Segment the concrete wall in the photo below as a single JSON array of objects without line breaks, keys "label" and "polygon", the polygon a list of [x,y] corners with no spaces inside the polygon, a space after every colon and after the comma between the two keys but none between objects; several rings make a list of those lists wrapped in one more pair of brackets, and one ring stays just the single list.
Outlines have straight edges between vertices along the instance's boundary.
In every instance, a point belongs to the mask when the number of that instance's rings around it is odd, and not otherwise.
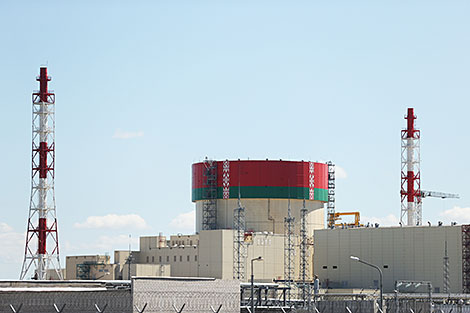
[{"label": "concrete wall", "polygon": [[132,307],[131,290],[125,290],[77,291],[42,291],[38,290],[32,291],[17,291],[0,291],[0,313],[11,313],[10,304],[16,309],[22,304],[21,313],[46,313],[56,312],[53,306],[55,302],[59,309],[65,304],[64,312],[71,313],[96,313],[95,303],[102,309],[107,305],[105,312],[122,313],[128,313],[132,312]]},{"label": "concrete wall", "polygon": [[174,313],[173,304],[178,310],[185,304],[183,312],[187,313],[198,312],[203,313],[211,312],[211,305],[216,311],[221,304],[222,306],[220,312],[235,313],[240,313],[240,288],[239,283],[235,281],[209,279],[161,279],[139,278],[133,278],[133,298],[134,312],[138,312],[135,308],[136,305],[140,310],[146,303],[147,305],[145,312]]},{"label": "concrete wall", "polygon": [[[288,199],[242,199],[242,205],[246,208],[245,212],[246,218],[246,229],[256,232],[272,232],[276,234],[284,234],[284,219],[287,215]],[[233,229],[233,211],[238,205],[238,199],[219,199],[217,202],[217,229]],[[306,207],[309,211],[308,216],[308,231],[309,235],[313,235],[313,230],[324,228],[324,211],[323,207],[324,203],[319,201],[312,201],[306,200]],[[291,210],[297,224],[300,225],[300,211],[303,205],[303,200],[291,199]],[[196,201],[196,233],[202,231],[202,211],[204,201]],[[298,234],[300,227],[296,227],[295,231]]]},{"label": "concrete wall", "polygon": [[449,226],[435,227],[422,226],[418,227],[389,227],[371,228],[327,229],[315,231],[314,236],[315,253],[314,258],[314,272],[318,275],[323,287],[366,288],[376,288],[378,284],[378,272],[374,269],[350,259],[351,254],[376,265],[382,269],[384,276],[384,292],[393,292],[395,280],[428,280],[432,282],[436,292],[443,292],[443,260],[446,240],[450,265],[450,291],[457,293],[462,291],[462,259],[461,226]]}]

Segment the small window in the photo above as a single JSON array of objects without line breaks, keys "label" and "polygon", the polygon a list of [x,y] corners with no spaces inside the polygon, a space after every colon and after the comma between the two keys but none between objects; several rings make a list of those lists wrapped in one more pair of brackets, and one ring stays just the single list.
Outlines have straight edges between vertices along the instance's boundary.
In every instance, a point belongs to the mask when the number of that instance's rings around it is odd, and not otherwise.
[{"label": "small window", "polygon": [[159,256],[159,263],[162,263],[162,256]]},{"label": "small window", "polygon": [[333,269],[337,269],[337,265],[336,267],[334,264]]},{"label": "small window", "polygon": [[149,263],[149,256],[147,256],[146,259],[147,263]]},{"label": "small window", "polygon": [[155,261],[155,257],[153,255],[152,257],[152,263],[156,262]]},{"label": "small window", "polygon": [[325,265],[321,268],[326,269],[327,269],[327,266]]},{"label": "small window", "polygon": [[383,267],[386,269],[390,268],[389,267],[389,265],[384,265]]},{"label": "small window", "polygon": [[180,256],[180,262],[182,262],[182,256]]},{"label": "small window", "polygon": [[166,261],[167,262],[169,262],[169,256],[167,256]]},{"label": "small window", "polygon": [[190,256],[188,254],[187,258],[187,262],[191,261],[190,260]]},{"label": "small window", "polygon": [[174,262],[176,262],[177,257],[175,255],[174,258]]},{"label": "small window", "polygon": [[192,246],[193,245],[193,241],[191,239],[190,241],[190,245]]},{"label": "small window", "polygon": [[195,255],[194,260],[196,263],[197,261],[197,255]]}]

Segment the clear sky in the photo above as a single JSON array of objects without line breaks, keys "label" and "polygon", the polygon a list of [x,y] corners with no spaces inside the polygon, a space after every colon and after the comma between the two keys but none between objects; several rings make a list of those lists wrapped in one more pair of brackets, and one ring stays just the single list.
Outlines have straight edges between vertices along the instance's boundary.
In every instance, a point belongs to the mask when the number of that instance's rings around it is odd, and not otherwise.
[{"label": "clear sky", "polygon": [[47,64],[52,78],[50,86],[56,93],[56,199],[62,257],[73,254],[99,254],[128,248],[130,234],[133,248],[137,248],[139,235],[186,233],[194,232],[191,196],[191,164],[207,156],[216,159],[246,159],[333,160],[340,168],[337,183],[337,211],[360,210],[364,221],[378,221],[383,225],[397,225],[400,212],[400,131],[405,125],[406,107],[413,106],[418,116],[417,125],[421,130],[422,189],[459,193],[461,200],[424,199],[423,221],[470,222],[469,162],[470,40],[470,3],[465,1],[237,1],[0,1],[0,40],[2,121],[0,128],[2,143],[0,162],[4,179],[0,181],[0,278],[18,278],[21,267],[30,194],[31,152],[31,92],[39,88],[35,79],[41,65]]}]

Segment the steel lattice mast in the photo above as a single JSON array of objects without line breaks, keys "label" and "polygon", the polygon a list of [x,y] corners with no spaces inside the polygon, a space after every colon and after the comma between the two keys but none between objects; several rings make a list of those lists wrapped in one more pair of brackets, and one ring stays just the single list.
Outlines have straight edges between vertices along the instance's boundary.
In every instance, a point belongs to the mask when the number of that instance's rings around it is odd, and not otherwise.
[{"label": "steel lattice mast", "polygon": [[40,90],[32,93],[32,162],[31,185],[31,194],[24,260],[21,272],[20,279],[31,278],[41,280],[47,279],[48,269],[54,269],[59,279],[63,279],[60,266],[57,224],[54,189],[55,143],[55,94],[48,90],[48,83],[51,79],[47,74],[47,67],[40,67],[40,76],[36,79],[40,85]]},{"label": "steel lattice mast", "polygon": [[335,222],[335,164],[330,161],[327,162],[328,170],[328,193],[327,214],[327,228],[334,228]]},{"label": "steel lattice mast", "polygon": [[284,239],[284,277],[285,283],[288,288],[286,293],[287,299],[290,303],[291,297],[291,292],[294,285],[294,264],[295,252],[294,248],[295,240],[294,235],[295,237],[294,228],[295,224],[295,219],[292,215],[291,211],[290,198],[289,194],[287,216],[284,220],[284,228],[285,232]]},{"label": "steel lattice mast", "polygon": [[311,280],[310,277],[310,267],[309,256],[310,258],[309,249],[309,237],[307,227],[307,215],[308,211],[305,204],[305,200],[304,198],[302,208],[300,212],[301,216],[300,231],[300,259],[299,274],[299,278],[301,285],[301,299],[306,303],[308,296],[308,287],[307,283]]},{"label": "steel lattice mast", "polygon": [[415,128],[415,121],[414,108],[408,108],[407,116],[404,117],[407,121],[407,128],[401,131],[401,148],[402,152],[401,161],[401,213],[400,222],[405,225],[405,215],[406,217],[406,226],[422,225],[422,202],[420,176],[420,131]]},{"label": "steel lattice mast", "polygon": [[213,230],[217,228],[217,162],[213,160],[210,160],[206,158],[204,162],[205,169],[204,173],[205,183],[206,187],[204,197],[205,195],[205,200],[203,206],[202,226],[203,230]]},{"label": "steel lattice mast", "polygon": [[238,207],[234,209],[234,227],[233,225],[234,233],[234,244],[233,259],[234,257],[233,279],[244,281],[245,279],[246,248],[244,241],[245,227],[245,208],[241,204],[240,198],[239,196]]}]

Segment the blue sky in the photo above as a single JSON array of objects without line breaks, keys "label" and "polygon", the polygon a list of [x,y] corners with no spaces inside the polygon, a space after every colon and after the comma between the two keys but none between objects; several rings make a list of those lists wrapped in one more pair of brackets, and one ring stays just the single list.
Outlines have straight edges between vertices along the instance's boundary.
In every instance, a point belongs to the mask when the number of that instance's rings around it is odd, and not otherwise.
[{"label": "blue sky", "polygon": [[0,79],[3,107],[1,129],[3,150],[0,158],[4,178],[0,183],[0,238],[5,244],[0,255],[0,278],[18,278],[21,266],[30,190],[31,92],[38,88],[35,78],[41,65],[47,64],[52,80],[50,86],[56,93],[56,199],[62,257],[68,254],[104,253],[129,247],[129,233],[134,248],[140,235],[183,233],[192,232],[190,187],[190,165],[206,156],[217,159],[255,159],[332,160],[343,169],[337,184],[337,211],[359,210],[366,220],[395,224],[400,212],[400,131],[405,125],[406,107],[413,106],[418,116],[417,125],[421,130],[422,189],[460,193],[461,200],[424,199],[423,221],[470,222],[470,195],[467,182],[470,171],[468,160],[470,57],[468,1],[248,1],[83,1],[75,3],[59,1],[1,1],[0,6],[0,26],[2,73]]}]

